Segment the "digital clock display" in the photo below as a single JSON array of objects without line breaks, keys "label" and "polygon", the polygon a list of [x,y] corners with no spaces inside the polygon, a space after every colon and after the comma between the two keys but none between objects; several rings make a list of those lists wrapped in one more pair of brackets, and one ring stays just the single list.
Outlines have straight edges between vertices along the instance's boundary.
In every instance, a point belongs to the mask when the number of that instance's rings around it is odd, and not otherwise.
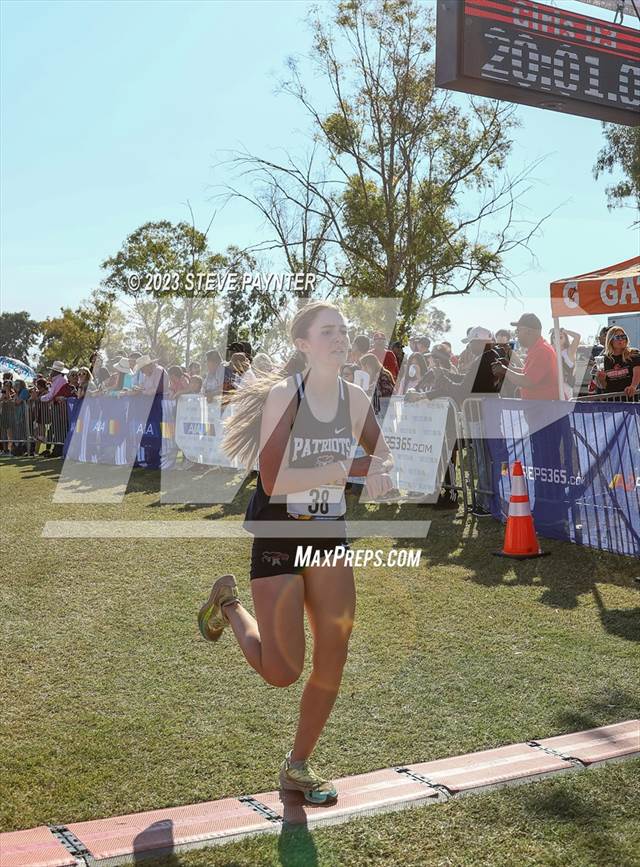
[{"label": "digital clock display", "polygon": [[526,0],[439,0],[436,69],[436,83],[440,86],[629,125],[640,125],[640,31],[631,28]]}]

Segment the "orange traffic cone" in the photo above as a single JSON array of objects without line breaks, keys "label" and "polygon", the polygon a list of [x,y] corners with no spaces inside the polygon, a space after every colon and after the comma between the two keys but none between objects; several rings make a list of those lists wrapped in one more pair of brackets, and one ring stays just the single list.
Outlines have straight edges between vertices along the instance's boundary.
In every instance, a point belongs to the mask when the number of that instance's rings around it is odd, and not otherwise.
[{"label": "orange traffic cone", "polygon": [[512,470],[511,494],[503,548],[502,552],[495,552],[497,556],[501,556],[516,559],[526,559],[544,556],[549,553],[541,550],[537,539],[525,480],[521,462],[515,460]]}]

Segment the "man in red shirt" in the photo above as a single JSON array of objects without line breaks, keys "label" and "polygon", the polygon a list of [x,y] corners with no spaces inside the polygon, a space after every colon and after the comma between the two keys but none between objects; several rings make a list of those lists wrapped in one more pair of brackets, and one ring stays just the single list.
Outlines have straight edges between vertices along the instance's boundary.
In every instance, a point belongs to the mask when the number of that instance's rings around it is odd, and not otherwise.
[{"label": "man in red shirt", "polygon": [[524,368],[517,370],[502,361],[493,366],[496,374],[502,374],[513,384],[520,388],[522,398],[529,400],[559,400],[557,359],[555,349],[542,338],[542,323],[535,314],[525,313],[511,326],[516,326],[516,335],[521,346],[528,350]]},{"label": "man in red shirt", "polygon": [[395,355],[391,350],[387,349],[387,341],[383,332],[378,331],[373,334],[373,347],[372,351],[384,368],[386,368],[393,376],[396,380],[399,370],[397,359]]}]

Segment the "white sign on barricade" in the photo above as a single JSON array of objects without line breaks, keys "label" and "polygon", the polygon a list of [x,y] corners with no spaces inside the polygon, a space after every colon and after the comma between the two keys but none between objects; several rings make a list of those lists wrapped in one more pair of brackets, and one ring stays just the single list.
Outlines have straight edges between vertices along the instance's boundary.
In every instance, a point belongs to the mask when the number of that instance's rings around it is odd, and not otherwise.
[{"label": "white sign on barricade", "polygon": [[221,401],[208,402],[204,395],[181,395],[178,401],[176,419],[176,443],[191,462],[229,467],[237,467],[238,463],[227,456],[221,448],[224,431],[222,421],[232,413],[231,407],[227,407],[221,417]]},{"label": "white sign on barricade", "polygon": [[[390,399],[382,424],[382,430],[395,461],[393,476],[397,488],[428,493],[434,491],[442,483],[437,474],[443,447],[449,404],[444,401],[423,401],[416,403],[406,403],[402,397]],[[219,402],[207,403],[206,397],[198,395],[182,395],[178,402],[176,420],[176,443],[189,460],[198,463],[231,467],[238,467],[238,463],[230,459],[222,450],[223,428]],[[225,418],[231,411],[230,407],[224,413]]]},{"label": "white sign on barricade", "polygon": [[448,402],[435,400],[431,401],[407,402],[401,397],[389,399],[389,404],[382,423],[382,431],[394,458],[395,464],[393,477],[397,488],[430,493],[440,486],[442,480],[438,478],[438,467],[441,459],[449,406]]}]

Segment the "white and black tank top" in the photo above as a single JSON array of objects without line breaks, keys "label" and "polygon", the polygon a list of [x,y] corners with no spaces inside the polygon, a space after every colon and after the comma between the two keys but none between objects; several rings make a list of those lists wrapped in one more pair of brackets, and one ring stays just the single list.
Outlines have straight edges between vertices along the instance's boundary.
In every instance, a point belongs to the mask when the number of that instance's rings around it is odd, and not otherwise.
[{"label": "white and black tank top", "polygon": [[[294,469],[311,468],[330,464],[340,460],[347,462],[353,457],[355,446],[352,430],[348,389],[342,378],[338,377],[339,397],[335,418],[328,422],[318,420],[312,413],[305,397],[305,382],[301,374],[295,374],[297,409],[289,439],[288,452],[289,467]],[[344,516],[346,509],[343,485],[323,485],[293,493],[267,496],[258,473],[256,489],[249,502],[246,514],[246,520],[274,520],[292,517],[300,519],[338,519]]]}]

